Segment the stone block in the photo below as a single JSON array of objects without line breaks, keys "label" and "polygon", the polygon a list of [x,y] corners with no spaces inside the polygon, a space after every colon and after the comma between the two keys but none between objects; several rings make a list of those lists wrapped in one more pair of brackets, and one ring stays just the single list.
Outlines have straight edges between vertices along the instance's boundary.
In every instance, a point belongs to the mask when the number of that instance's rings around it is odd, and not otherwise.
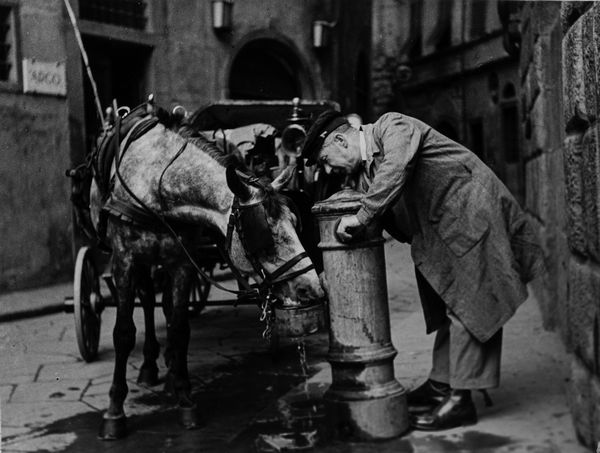
[{"label": "stone block", "polygon": [[532,69],[532,63],[526,65],[520,73],[521,83],[521,104],[522,114],[525,115],[529,112],[530,100],[531,97],[529,91],[529,73]]},{"label": "stone block", "polygon": [[593,417],[593,404],[591,398],[591,371],[574,355],[571,362],[571,380],[567,390],[567,395],[576,434],[580,442],[587,446],[592,446],[594,434]]},{"label": "stone block", "polygon": [[577,21],[575,25],[569,29],[568,33],[564,36],[563,40],[562,51],[563,83],[564,123],[568,126],[574,117],[587,117],[583,71],[584,71],[583,40],[583,30],[582,21]]},{"label": "stone block", "polygon": [[561,4],[561,9],[560,14],[562,26],[563,33],[566,33],[585,11],[591,7],[591,2],[583,1],[562,1]]},{"label": "stone block", "polygon": [[533,104],[539,96],[541,90],[540,87],[540,69],[542,66],[539,56],[541,52],[541,47],[539,42],[536,42],[533,47],[533,58],[532,62],[531,69],[528,74],[528,78],[527,82],[528,88],[527,88],[529,99],[528,106],[528,110],[532,108]]},{"label": "stone block", "polygon": [[560,147],[564,138],[564,128],[560,127],[563,123],[563,98],[562,71],[561,65],[562,61],[561,47],[562,37],[560,28],[557,23],[551,34],[540,36],[538,43],[535,61],[535,70],[538,74],[538,78],[541,91],[540,97],[544,103],[544,109],[545,116],[543,120],[546,124],[554,125],[546,128],[547,139],[550,147],[557,149]]},{"label": "stone block", "polygon": [[583,93],[584,110],[590,122],[598,116],[598,89],[597,82],[598,66],[596,63],[597,45],[600,41],[597,36],[598,32],[594,27],[599,25],[600,18],[588,11],[580,18],[582,33],[582,50],[581,54],[583,61],[582,61]]},{"label": "stone block", "polygon": [[582,168],[582,178],[583,184],[582,191],[583,213],[583,218],[585,226],[586,244],[588,254],[597,261],[600,261],[600,157],[598,140],[600,137],[600,125],[596,123],[586,131],[583,137]]},{"label": "stone block", "polygon": [[586,240],[585,231],[586,231],[583,214],[583,198],[582,193],[583,185],[581,168],[582,162],[582,134],[571,134],[566,137],[564,144],[565,156],[564,163],[565,183],[566,187],[568,220],[567,225],[567,234],[569,247],[572,251],[581,255],[586,255]]},{"label": "stone block", "polygon": [[544,330],[555,331],[560,321],[557,311],[559,306],[556,288],[554,284],[555,273],[556,273],[551,261],[553,257],[552,250],[549,249],[550,242],[548,240],[550,236],[547,228],[539,222],[532,220],[532,224],[536,226],[535,231],[544,252],[544,260],[546,265],[547,271],[541,279],[537,279],[532,282],[532,288],[537,300],[542,317]]},{"label": "stone block", "polygon": [[547,182],[550,186],[550,202],[548,215],[545,216],[545,221],[548,226],[558,231],[565,232],[567,223],[566,204],[566,198],[565,194],[566,188],[565,184],[564,157],[562,151],[562,147],[556,147],[546,153],[546,161],[548,178]]},{"label": "stone block", "polygon": [[594,375],[590,380],[590,384],[591,402],[593,415],[592,416],[592,424],[593,428],[592,435],[592,440],[591,447],[597,447],[600,443],[600,378],[598,375]]},{"label": "stone block", "polygon": [[522,68],[527,67],[532,60],[533,54],[534,37],[530,30],[530,24],[532,19],[521,21],[521,36],[520,59],[520,64]]},{"label": "stone block", "polygon": [[548,262],[549,271],[546,278],[551,279],[547,284],[551,291],[556,305],[557,324],[563,343],[567,344],[567,340],[570,335],[570,329],[568,313],[568,305],[564,302],[568,300],[568,276],[567,269],[569,260],[569,256],[566,238],[563,230],[555,229],[553,234],[547,237],[548,248],[553,252]]},{"label": "stone block", "polygon": [[586,79],[586,83],[590,84],[588,88],[590,95],[590,103],[594,102],[594,107],[595,117],[597,118],[600,113],[600,87],[598,83],[598,74],[600,70],[600,39],[600,4],[596,4],[591,10],[586,13],[586,17],[590,18],[589,22],[592,22],[592,26],[587,26],[591,33],[585,41],[586,53],[593,62],[593,66],[590,62],[591,67],[585,75]]},{"label": "stone block", "polygon": [[549,34],[554,26],[560,26],[560,2],[532,2],[532,12],[531,14],[535,19],[531,26],[531,31],[534,37],[543,36]]},{"label": "stone block", "polygon": [[597,354],[598,338],[598,304],[597,295],[600,288],[600,276],[586,265],[575,260],[571,260],[568,267],[568,298],[569,346],[589,369],[594,369],[598,360]]},{"label": "stone block", "polygon": [[550,185],[545,170],[545,157],[541,153],[539,156],[528,161],[525,165],[525,204],[527,208],[536,218],[544,220],[544,206],[547,202],[547,193]]},{"label": "stone block", "polygon": [[532,145],[535,149],[543,151],[548,151],[556,147],[561,142],[552,142],[555,136],[551,134],[552,127],[548,127],[548,124],[554,124],[549,122],[552,117],[551,111],[553,107],[549,101],[548,97],[544,95],[545,96],[538,96],[533,103],[530,115],[531,119],[531,137]]}]

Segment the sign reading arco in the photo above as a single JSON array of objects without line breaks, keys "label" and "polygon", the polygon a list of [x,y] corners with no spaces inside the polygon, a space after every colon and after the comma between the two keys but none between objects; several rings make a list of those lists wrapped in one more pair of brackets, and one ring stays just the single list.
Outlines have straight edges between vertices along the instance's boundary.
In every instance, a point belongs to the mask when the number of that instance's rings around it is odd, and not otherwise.
[{"label": "sign reading arco", "polygon": [[23,60],[23,89],[24,93],[33,93],[55,95],[62,96],[66,96],[66,74],[64,62],[45,62],[34,59],[27,58]]}]

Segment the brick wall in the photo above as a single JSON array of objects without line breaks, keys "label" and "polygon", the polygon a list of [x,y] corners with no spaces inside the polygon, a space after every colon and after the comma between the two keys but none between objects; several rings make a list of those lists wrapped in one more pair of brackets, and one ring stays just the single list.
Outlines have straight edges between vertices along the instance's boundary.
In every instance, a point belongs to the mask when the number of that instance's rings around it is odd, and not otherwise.
[{"label": "brick wall", "polygon": [[523,118],[526,144],[526,206],[536,221],[546,254],[548,278],[536,288],[547,327],[560,331],[572,359],[572,372],[568,392],[575,428],[580,441],[591,448],[600,441],[600,352],[599,330],[600,282],[600,147],[597,122],[599,57],[600,4],[588,2],[530,2],[522,10],[522,46],[520,62]]}]

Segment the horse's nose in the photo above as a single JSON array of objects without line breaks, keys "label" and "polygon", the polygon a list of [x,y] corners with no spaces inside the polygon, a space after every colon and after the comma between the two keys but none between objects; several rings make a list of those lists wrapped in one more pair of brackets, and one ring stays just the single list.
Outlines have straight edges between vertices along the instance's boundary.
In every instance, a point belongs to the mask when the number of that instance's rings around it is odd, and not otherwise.
[{"label": "horse's nose", "polygon": [[306,302],[321,299],[325,296],[323,289],[320,284],[318,278],[316,279],[306,279],[306,281],[300,282],[296,285],[295,292],[298,300],[302,302]]}]

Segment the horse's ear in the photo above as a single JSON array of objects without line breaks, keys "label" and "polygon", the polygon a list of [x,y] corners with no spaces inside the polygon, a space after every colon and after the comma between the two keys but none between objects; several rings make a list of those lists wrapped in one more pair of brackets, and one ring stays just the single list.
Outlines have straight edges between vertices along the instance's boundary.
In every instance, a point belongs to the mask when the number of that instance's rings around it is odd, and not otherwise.
[{"label": "horse's ear", "polygon": [[226,174],[227,184],[229,188],[240,200],[245,201],[251,197],[251,193],[249,188],[240,178],[237,172],[237,165],[229,165],[226,170]]},{"label": "horse's ear", "polygon": [[277,192],[288,184],[291,180],[294,175],[294,171],[296,167],[295,165],[289,165],[277,176],[275,180],[272,181],[271,185],[273,189]]}]

